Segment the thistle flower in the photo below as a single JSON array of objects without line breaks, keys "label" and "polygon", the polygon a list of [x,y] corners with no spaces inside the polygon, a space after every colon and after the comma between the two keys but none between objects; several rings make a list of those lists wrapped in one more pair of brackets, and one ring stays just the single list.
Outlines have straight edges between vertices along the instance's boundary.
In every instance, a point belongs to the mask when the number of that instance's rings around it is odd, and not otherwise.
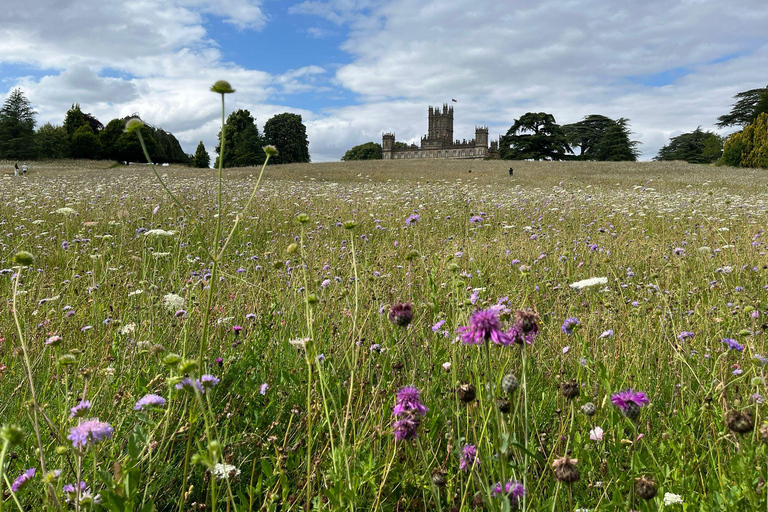
[{"label": "thistle flower", "polygon": [[511,506],[513,510],[518,508],[520,500],[527,492],[521,482],[517,481],[507,481],[502,488],[502,482],[497,482],[491,489],[491,494],[496,497],[502,494],[505,494],[509,500]]},{"label": "thistle flower", "polygon": [[629,389],[616,393],[611,396],[611,402],[617,407],[630,419],[636,419],[640,412],[640,408],[649,402],[647,395],[643,392],[636,392],[631,389]]},{"label": "thistle flower", "polygon": [[416,388],[412,386],[406,386],[397,391],[396,396],[396,404],[392,411],[392,416],[399,416],[408,411],[413,411],[424,417],[429,409],[421,403],[420,396],[420,391]]},{"label": "thistle flower", "polygon": [[91,408],[91,403],[87,400],[83,400],[75,406],[70,409],[71,413],[69,418],[78,418],[83,417],[88,414]]},{"label": "thistle flower", "polygon": [[72,442],[75,448],[83,448],[87,446],[90,439],[95,443],[111,438],[114,430],[108,423],[99,421],[98,417],[83,421],[77,426],[72,428],[67,438]]},{"label": "thistle flower", "polygon": [[147,394],[138,401],[134,406],[134,410],[144,410],[148,408],[158,408],[163,407],[166,403],[165,398],[155,394]]},{"label": "thistle flower", "polygon": [[397,303],[390,307],[389,319],[392,324],[401,327],[406,327],[411,323],[413,316],[412,305],[407,303]]},{"label": "thistle flower", "polygon": [[510,345],[514,340],[506,333],[501,330],[500,320],[498,313],[495,309],[491,309],[475,311],[470,317],[469,322],[469,326],[460,327],[456,332],[460,335],[461,341],[465,344],[478,345],[490,340],[499,345]]},{"label": "thistle flower", "polygon": [[480,465],[480,458],[478,457],[477,450],[476,446],[469,444],[465,444],[461,451],[460,460],[460,470],[467,472],[476,467]]},{"label": "thistle flower", "polygon": [[578,319],[574,317],[569,317],[571,318],[566,319],[561,328],[562,332],[563,332],[569,336],[573,334],[574,330],[578,328],[582,324]]},{"label": "thistle flower", "polygon": [[17,477],[11,486],[11,491],[14,493],[18,493],[34,476],[37,468],[31,468],[26,470]]},{"label": "thistle flower", "polygon": [[580,474],[576,464],[578,463],[578,459],[572,459],[566,456],[556,459],[552,465],[555,479],[566,484],[572,484],[580,479]]},{"label": "thistle flower", "polygon": [[656,484],[654,480],[646,476],[642,476],[636,480],[635,489],[635,494],[639,497],[645,500],[651,500],[656,496],[657,492]]},{"label": "thistle flower", "polygon": [[417,430],[421,420],[419,415],[414,410],[407,410],[393,424],[395,439],[399,441],[407,440],[415,438],[417,434]]}]

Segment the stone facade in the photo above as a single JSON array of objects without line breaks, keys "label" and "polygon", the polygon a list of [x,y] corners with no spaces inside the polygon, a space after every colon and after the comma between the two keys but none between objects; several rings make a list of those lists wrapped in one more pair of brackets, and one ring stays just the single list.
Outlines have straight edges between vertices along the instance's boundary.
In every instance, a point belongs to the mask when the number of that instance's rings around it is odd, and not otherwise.
[{"label": "stone facade", "polygon": [[444,104],[441,111],[439,107],[428,107],[428,134],[422,137],[420,147],[415,144],[405,147],[396,147],[394,133],[384,133],[382,139],[383,159],[411,159],[428,158],[469,159],[498,158],[499,151],[497,141],[488,142],[488,128],[484,126],[476,127],[474,139],[468,140],[453,139],[453,129],[454,111],[453,107]]}]

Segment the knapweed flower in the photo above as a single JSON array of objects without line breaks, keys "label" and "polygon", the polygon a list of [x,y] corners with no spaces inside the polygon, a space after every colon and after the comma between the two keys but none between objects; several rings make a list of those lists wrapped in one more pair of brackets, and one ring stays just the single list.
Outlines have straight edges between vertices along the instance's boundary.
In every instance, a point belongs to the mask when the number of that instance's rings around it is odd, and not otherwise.
[{"label": "knapweed flower", "polygon": [[478,456],[476,446],[469,444],[465,444],[461,451],[460,462],[460,469],[467,472],[474,468],[480,464],[480,460]]},{"label": "knapweed flower", "polygon": [[721,340],[721,342],[727,345],[729,349],[732,349],[741,352],[744,350],[744,346],[738,343],[735,339],[725,338]]},{"label": "knapweed flower", "polygon": [[390,307],[389,318],[390,322],[394,325],[402,327],[407,327],[413,319],[412,305],[407,303],[397,303]]},{"label": "knapweed flower", "polygon": [[134,406],[134,410],[144,410],[150,408],[158,408],[163,407],[166,403],[165,398],[155,394],[147,394],[138,401]]},{"label": "knapweed flower", "polygon": [[13,493],[17,493],[34,477],[36,470],[35,468],[31,468],[26,470],[17,477],[11,486],[11,490]]},{"label": "knapweed flower", "polygon": [[243,327],[238,325],[236,325],[232,327],[232,330],[235,335],[239,335],[240,333],[243,329]]},{"label": "knapweed flower", "polygon": [[526,494],[526,490],[521,482],[517,481],[509,481],[502,487],[502,482],[497,482],[491,489],[491,494],[496,497],[502,494],[507,495],[512,509],[516,509],[518,507],[520,499]]},{"label": "knapweed flower", "polygon": [[567,456],[555,460],[552,465],[554,476],[556,480],[567,484],[572,484],[580,479],[580,473],[578,467],[575,465],[578,463],[578,459],[573,459]]},{"label": "knapweed flower", "polygon": [[643,392],[637,392],[631,389],[627,389],[627,390],[616,393],[611,396],[611,400],[612,404],[620,409],[629,419],[636,419],[640,412],[640,408],[649,402],[647,395]]},{"label": "knapweed flower", "polygon": [[407,440],[415,438],[417,434],[417,430],[421,420],[419,415],[413,411],[406,411],[393,424],[395,440],[400,441]]},{"label": "knapweed flower", "polygon": [[412,386],[406,386],[397,391],[396,396],[396,404],[392,411],[392,416],[398,416],[407,411],[414,411],[420,415],[425,416],[429,409],[420,401],[420,391],[416,388]]},{"label": "knapweed flower", "polygon": [[98,417],[83,421],[77,426],[72,428],[67,438],[72,442],[75,448],[87,446],[90,439],[95,443],[111,438],[114,430],[108,423],[99,421]]},{"label": "knapweed flower", "polygon": [[469,321],[469,326],[460,327],[457,331],[461,338],[461,341],[465,344],[478,345],[490,340],[499,345],[510,345],[514,341],[508,334],[501,330],[501,326],[498,312],[492,308],[485,310],[478,310],[471,315]]},{"label": "knapweed flower", "polygon": [[561,329],[564,333],[568,335],[572,335],[575,329],[579,327],[581,323],[578,319],[574,317],[569,317],[571,318],[566,319],[564,323],[562,324]]},{"label": "knapweed flower", "polygon": [[91,403],[87,400],[83,400],[75,406],[70,409],[71,413],[69,418],[78,418],[86,416],[89,412],[91,408]]}]

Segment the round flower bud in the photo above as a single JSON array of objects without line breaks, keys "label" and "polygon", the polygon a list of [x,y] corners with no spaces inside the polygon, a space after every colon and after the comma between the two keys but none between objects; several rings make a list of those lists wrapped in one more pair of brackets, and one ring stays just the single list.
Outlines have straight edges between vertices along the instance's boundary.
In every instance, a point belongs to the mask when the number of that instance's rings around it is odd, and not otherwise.
[{"label": "round flower bud", "polygon": [[34,256],[30,252],[26,251],[21,251],[16,253],[13,258],[13,262],[18,265],[25,266],[29,266],[33,264],[34,260]]},{"label": "round flower bud", "polygon": [[571,484],[578,481],[580,478],[580,474],[576,465],[578,461],[577,459],[572,459],[566,456],[555,460],[552,466],[553,468],[554,476],[556,480],[567,484]]},{"label": "round flower bud", "polygon": [[636,480],[635,491],[636,495],[641,498],[645,500],[650,500],[656,496],[657,492],[656,484],[654,480],[646,476],[642,476]]},{"label": "round flower bud", "polygon": [[512,374],[508,374],[503,377],[501,385],[504,392],[510,393],[514,392],[517,388],[519,384],[517,378]]},{"label": "round flower bud", "polygon": [[754,429],[754,421],[752,415],[748,412],[741,412],[732,410],[727,413],[725,420],[726,424],[730,430],[742,434],[750,432]]},{"label": "round flower bud", "polygon": [[300,224],[304,224],[309,222],[309,217],[306,213],[302,213],[297,216],[296,219]]},{"label": "round flower bud", "polygon": [[593,403],[589,402],[580,407],[582,411],[585,415],[590,417],[595,415],[596,411],[596,407]]},{"label": "round flower bud", "polygon": [[14,425],[5,425],[0,430],[0,439],[7,441],[12,445],[19,444],[23,441],[24,435],[22,430],[18,426]]},{"label": "round flower bud", "polygon": [[640,406],[636,403],[631,401],[627,403],[626,407],[623,411],[624,415],[631,420],[636,420],[640,414],[641,410]]},{"label": "round flower bud", "polygon": [[273,145],[268,145],[263,147],[263,149],[266,155],[270,157],[277,156],[278,152],[277,148]]},{"label": "round flower bud", "polygon": [[181,362],[182,358],[178,354],[172,353],[170,353],[167,355],[162,359],[162,363],[166,365],[167,366],[175,366],[179,364]]},{"label": "round flower bud", "polygon": [[420,257],[419,251],[415,250],[410,250],[405,257],[406,261],[411,261]]},{"label": "round flower bud", "polygon": [[298,249],[298,244],[296,243],[291,243],[286,249],[286,253],[291,254],[295,253]]},{"label": "round flower bud", "polygon": [[440,468],[436,468],[431,472],[431,476],[433,484],[437,487],[444,487],[447,482],[446,476],[446,472]]},{"label": "round flower bud", "polygon": [[140,118],[136,117],[130,117],[126,122],[125,128],[125,132],[130,133],[144,126],[144,122]]},{"label": "round flower bud", "polygon": [[67,366],[74,365],[76,362],[76,357],[72,354],[64,354],[57,361],[58,365],[63,366]]},{"label": "round flower bud", "polygon": [[309,294],[307,297],[307,302],[312,305],[317,304],[319,301],[319,299],[316,294]]},{"label": "round flower bud", "polygon": [[579,396],[580,392],[579,385],[575,379],[567,382],[562,383],[560,387],[561,388],[561,392],[566,399],[572,399]]},{"label": "round flower bud", "polygon": [[220,442],[216,440],[209,441],[208,448],[211,453],[219,453],[221,450],[221,446]]},{"label": "round flower bud", "polygon": [[216,93],[223,94],[234,93],[235,91],[231,86],[229,82],[224,80],[220,80],[216,82],[210,89],[211,91]]},{"label": "round flower bud", "polygon": [[506,414],[508,414],[511,410],[511,405],[509,401],[505,398],[500,398],[497,402],[498,407],[500,412]]},{"label": "round flower bud", "polygon": [[462,402],[467,403],[472,402],[476,397],[476,389],[474,385],[469,383],[459,385],[457,392],[458,397]]},{"label": "round flower bud", "polygon": [[348,220],[347,222],[346,220],[343,224],[344,229],[350,230],[354,229],[357,225],[357,223],[353,220]]},{"label": "round flower bud", "polygon": [[[179,362],[178,365],[178,369],[179,373],[184,374],[192,374],[197,370],[199,366],[197,360],[192,360],[186,359]],[[165,362],[165,359],[162,361]]]}]

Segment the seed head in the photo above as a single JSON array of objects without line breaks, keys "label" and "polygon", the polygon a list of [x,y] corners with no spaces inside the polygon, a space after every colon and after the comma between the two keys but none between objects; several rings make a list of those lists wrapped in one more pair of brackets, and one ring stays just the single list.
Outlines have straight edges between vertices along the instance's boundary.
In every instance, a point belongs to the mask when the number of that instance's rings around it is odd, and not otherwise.
[{"label": "seed head", "polygon": [[15,425],[4,425],[0,430],[0,439],[7,441],[12,445],[19,444],[23,441],[24,435],[23,431],[19,427]]},{"label": "seed head", "polygon": [[267,156],[272,157],[277,156],[279,152],[278,152],[277,148],[273,145],[268,145],[263,147],[264,152]]},{"label": "seed head", "polygon": [[34,260],[34,256],[30,252],[26,251],[19,251],[14,255],[13,260],[14,263],[21,266],[29,266],[33,264]]},{"label": "seed head", "polygon": [[554,476],[556,480],[567,484],[571,484],[578,481],[580,478],[580,474],[576,464],[578,463],[578,459],[572,459],[566,456],[555,460],[552,466],[553,468]]},{"label": "seed head", "polygon": [[440,488],[445,486],[447,482],[446,473],[443,469],[439,468],[435,468],[431,473],[432,482],[435,486]]},{"label": "seed head", "polygon": [[579,385],[575,379],[571,380],[572,381],[565,382],[561,384],[561,392],[566,399],[572,399],[579,396],[580,392]]},{"label": "seed head", "polygon": [[591,417],[592,415],[593,417],[596,412],[596,407],[593,403],[589,402],[588,402],[581,407],[582,412],[587,416]]},{"label": "seed head", "polygon": [[498,407],[500,412],[506,414],[510,412],[511,410],[511,405],[509,401],[505,398],[500,398],[497,402]]},{"label": "seed head", "polygon": [[657,492],[656,484],[654,480],[646,476],[642,476],[636,480],[635,491],[636,495],[641,498],[645,500],[650,500],[656,496]]},{"label": "seed head", "polygon": [[297,216],[296,219],[300,224],[305,224],[309,222],[309,217],[306,213],[302,213]]},{"label": "seed head", "polygon": [[213,92],[221,94],[225,94],[234,93],[235,91],[231,86],[229,82],[224,80],[220,80],[215,82],[213,86],[209,89]]},{"label": "seed head", "polygon": [[411,322],[413,318],[413,313],[411,304],[405,303],[397,303],[390,307],[389,318],[390,322],[399,327],[407,327]]},{"label": "seed head", "polygon": [[472,402],[476,397],[476,389],[474,385],[469,383],[459,385],[457,390],[457,394],[459,398],[462,402],[467,403]]},{"label": "seed head", "polygon": [[125,132],[130,133],[140,128],[146,124],[138,117],[131,117],[127,119],[125,127]]},{"label": "seed head", "polygon": [[510,394],[516,390],[519,384],[517,378],[512,374],[508,374],[503,377],[501,385],[504,392]]},{"label": "seed head", "polygon": [[754,421],[750,412],[742,412],[734,410],[730,410],[726,415],[725,420],[726,424],[730,430],[742,434],[750,432],[754,429]]},{"label": "seed head", "polygon": [[350,230],[354,229],[357,225],[357,223],[353,220],[348,220],[343,223],[343,228],[349,230]]}]

